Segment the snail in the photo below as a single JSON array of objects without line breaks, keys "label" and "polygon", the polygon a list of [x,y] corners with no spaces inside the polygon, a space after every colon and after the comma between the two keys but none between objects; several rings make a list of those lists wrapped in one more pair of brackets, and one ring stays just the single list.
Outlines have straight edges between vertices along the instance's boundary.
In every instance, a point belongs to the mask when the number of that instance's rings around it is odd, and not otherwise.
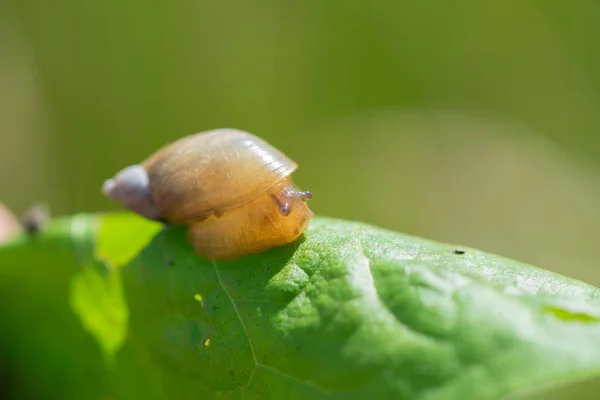
[{"label": "snail", "polygon": [[160,149],[140,164],[128,166],[103,183],[102,191],[107,197],[142,216],[169,224],[186,224],[191,244],[199,255],[212,260],[234,259],[295,241],[303,232],[314,214],[307,206],[307,200],[312,197],[310,192],[297,190],[289,177],[297,168],[297,164],[267,142],[249,133],[234,129],[216,129],[184,137]]}]

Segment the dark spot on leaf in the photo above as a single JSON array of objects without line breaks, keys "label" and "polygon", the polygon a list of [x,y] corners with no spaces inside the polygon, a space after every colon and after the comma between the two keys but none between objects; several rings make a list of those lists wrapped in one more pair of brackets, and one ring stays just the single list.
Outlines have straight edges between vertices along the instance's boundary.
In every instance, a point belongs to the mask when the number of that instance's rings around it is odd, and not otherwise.
[{"label": "dark spot on leaf", "polygon": [[453,251],[454,254],[461,255],[465,254],[465,251],[460,249],[457,249]]},{"label": "dark spot on leaf", "polygon": [[174,262],[172,259],[168,259],[166,262],[166,264],[168,267],[173,266]]}]

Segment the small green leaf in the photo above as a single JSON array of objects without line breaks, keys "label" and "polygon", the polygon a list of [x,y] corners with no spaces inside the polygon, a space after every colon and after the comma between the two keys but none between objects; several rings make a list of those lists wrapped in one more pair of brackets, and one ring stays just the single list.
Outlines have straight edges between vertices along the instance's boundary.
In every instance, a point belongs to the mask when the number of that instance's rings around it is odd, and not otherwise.
[{"label": "small green leaf", "polygon": [[93,265],[85,265],[73,276],[71,284],[70,304],[75,313],[79,316],[84,327],[94,336],[103,352],[107,362],[112,363],[115,355],[124,342],[127,334],[128,310],[123,296],[121,278],[119,274],[101,270]]},{"label": "small green leaf", "polygon": [[102,219],[97,239],[96,250],[96,257],[104,261],[110,266],[114,268],[126,265],[139,253],[161,229],[161,224],[141,217],[135,214],[129,213],[115,213],[105,215]]},{"label": "small green leaf", "polygon": [[149,220],[130,213],[117,213],[105,215],[101,218],[96,239],[95,256],[98,262],[94,264],[90,255],[89,263],[82,262],[82,269],[75,274],[72,280],[71,291],[71,307],[80,318],[84,326],[96,339],[103,352],[107,362],[112,363],[115,355],[126,339],[128,326],[128,310],[122,288],[121,275],[114,269],[127,265],[161,228],[161,224]]}]

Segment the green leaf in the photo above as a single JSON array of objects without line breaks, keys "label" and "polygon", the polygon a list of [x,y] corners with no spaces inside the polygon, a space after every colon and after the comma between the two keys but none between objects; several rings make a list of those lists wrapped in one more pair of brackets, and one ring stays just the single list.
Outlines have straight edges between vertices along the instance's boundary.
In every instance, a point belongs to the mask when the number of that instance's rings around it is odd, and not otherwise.
[{"label": "green leaf", "polygon": [[122,288],[121,276],[116,269],[129,263],[141,249],[145,247],[160,229],[161,225],[130,213],[115,213],[103,217],[99,228],[94,252],[97,260],[93,260],[91,254],[82,264],[82,268],[73,276],[71,284],[71,307],[80,318],[84,326],[97,340],[107,362],[112,365],[116,353],[124,343],[127,335],[129,315]]},{"label": "green leaf", "polygon": [[[70,287],[72,278],[90,258],[94,246],[93,239],[96,227],[96,218],[88,215],[79,215],[74,217],[55,220],[37,236],[22,235],[13,242],[0,247],[0,363],[2,372],[0,379],[0,398],[31,399],[90,399],[107,398],[108,382],[101,351],[94,339],[84,330],[81,322],[70,307]],[[5,383],[12,396],[4,396]]]},{"label": "green leaf", "polygon": [[154,222],[131,213],[113,213],[104,216],[98,234],[95,253],[97,258],[104,261],[112,268],[117,268],[127,265],[152,239],[161,228],[161,224]]},{"label": "green leaf", "polygon": [[[103,349],[118,352],[111,387],[122,398],[171,399],[213,398],[358,399],[366,398],[429,399],[487,399],[600,376],[600,289],[515,261],[463,247],[459,248],[352,222],[317,217],[301,239],[295,243],[235,261],[213,263],[196,255],[189,246],[184,227],[170,227],[159,232],[161,226],[121,213],[101,218],[94,248],[73,246],[120,268],[98,269],[98,259],[92,269],[79,254],[81,269],[72,273],[80,289],[73,292],[78,315]],[[50,231],[48,247],[74,239],[70,229]],[[0,277],[18,277],[18,268],[6,268],[4,262],[13,253],[0,249]],[[37,251],[27,239],[11,246]],[[114,315],[129,315],[129,325],[121,320]],[[122,289],[127,303],[117,300]],[[68,219],[53,224],[69,225]],[[97,318],[106,308],[105,318]]]},{"label": "green leaf", "polygon": [[114,361],[113,357],[124,342],[127,334],[128,311],[122,291],[121,279],[120,274],[103,271],[93,265],[84,265],[82,269],[73,276],[71,284],[70,304],[73,310],[79,317],[83,325],[96,339],[103,352],[106,361],[110,364]]},{"label": "green leaf", "polygon": [[159,235],[125,271],[132,318],[132,328],[162,368],[196,381],[214,393],[243,393],[246,398],[263,398],[268,392],[275,398],[321,398],[490,399],[522,389],[600,373],[600,291],[594,287],[513,261],[462,247],[463,254],[454,247],[354,223],[318,217],[300,242],[232,262],[210,262],[194,255],[181,228],[169,229]]}]

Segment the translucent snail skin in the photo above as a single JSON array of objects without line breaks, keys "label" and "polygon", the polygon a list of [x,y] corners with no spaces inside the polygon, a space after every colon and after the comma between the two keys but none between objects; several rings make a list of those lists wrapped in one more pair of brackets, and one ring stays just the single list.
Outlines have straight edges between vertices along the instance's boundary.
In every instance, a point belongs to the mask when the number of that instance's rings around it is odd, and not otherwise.
[{"label": "translucent snail skin", "polygon": [[168,223],[187,225],[190,242],[198,254],[212,260],[233,259],[292,242],[302,234],[314,214],[307,206],[307,200],[311,198],[311,192],[296,190],[290,177],[298,165],[265,141],[249,133],[233,129],[217,129],[184,137],[160,149],[141,164],[129,166],[104,183],[102,190],[106,196],[133,211],[147,218]]}]

